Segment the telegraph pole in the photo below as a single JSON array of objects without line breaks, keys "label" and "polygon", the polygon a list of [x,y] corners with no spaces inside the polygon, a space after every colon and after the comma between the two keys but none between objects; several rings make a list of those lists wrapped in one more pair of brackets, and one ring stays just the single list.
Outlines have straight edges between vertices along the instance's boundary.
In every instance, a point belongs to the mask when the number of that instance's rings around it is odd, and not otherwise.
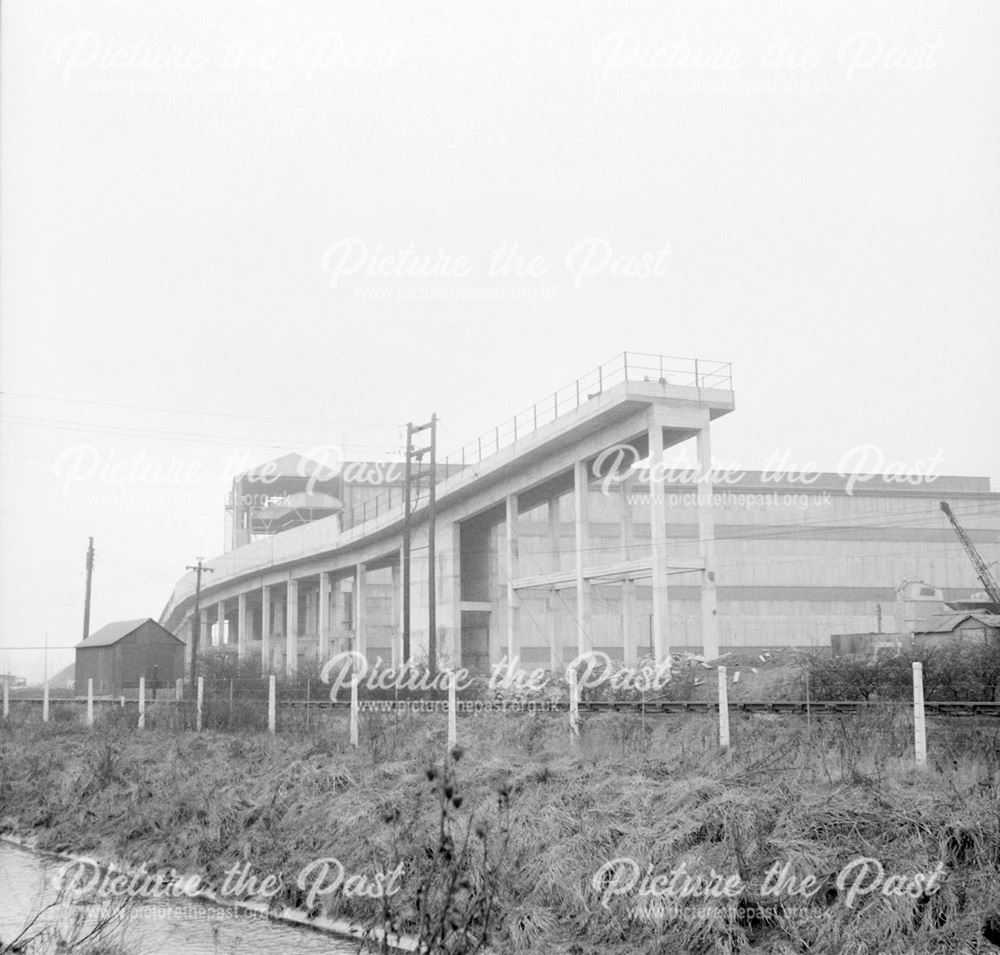
[{"label": "telegraph pole", "polygon": [[[435,529],[436,481],[436,413],[428,423],[419,425],[407,424],[407,442],[404,475],[404,505],[402,570],[403,584],[403,649],[404,663],[409,663],[411,650],[410,617],[410,579],[412,518],[415,508],[412,503],[414,495],[413,491],[415,482],[411,462],[421,460],[425,454],[429,454],[428,481],[428,660],[431,676],[435,675],[437,666],[436,643]],[[413,447],[413,435],[430,430],[429,444],[419,448]]]},{"label": "telegraph pole", "polygon": [[402,555],[402,645],[403,665],[407,666],[410,661],[410,567],[411,533],[410,527],[411,467],[413,425],[411,421],[407,425],[406,451],[404,471],[404,480],[403,499],[404,507]]},{"label": "telegraph pole", "polygon": [[432,678],[436,675],[437,669],[436,624],[436,582],[435,559],[436,469],[436,428],[437,420],[436,413],[431,416],[430,427],[430,441],[428,521],[428,627],[428,657],[430,673]]},{"label": "telegraph pole", "polygon": [[86,577],[85,600],[83,627],[83,640],[87,639],[89,635],[89,630],[92,581],[94,561],[94,552],[93,537],[89,537],[89,544],[86,557]]},{"label": "telegraph pole", "polygon": [[214,572],[213,568],[203,567],[203,557],[198,557],[196,566],[187,565],[186,570],[196,571],[196,587],[192,633],[191,666],[190,665],[192,687],[197,684],[197,658],[200,636],[200,596],[202,576],[203,572]]}]

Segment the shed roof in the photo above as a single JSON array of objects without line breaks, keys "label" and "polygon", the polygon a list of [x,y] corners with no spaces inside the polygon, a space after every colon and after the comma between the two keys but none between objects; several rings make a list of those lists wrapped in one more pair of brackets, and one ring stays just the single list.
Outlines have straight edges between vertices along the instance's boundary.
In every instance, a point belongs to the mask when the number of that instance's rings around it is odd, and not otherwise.
[{"label": "shed roof", "polygon": [[1000,616],[983,612],[950,613],[938,620],[933,617],[914,633],[940,633],[951,632],[967,620],[971,618],[984,626],[994,628],[1000,628]]},{"label": "shed roof", "polygon": [[[147,622],[156,623],[151,617],[111,622],[98,630],[83,641],[76,645],[76,649],[95,647],[111,646],[130,634]],[[182,643],[179,639],[165,629],[161,627],[167,634]]]}]

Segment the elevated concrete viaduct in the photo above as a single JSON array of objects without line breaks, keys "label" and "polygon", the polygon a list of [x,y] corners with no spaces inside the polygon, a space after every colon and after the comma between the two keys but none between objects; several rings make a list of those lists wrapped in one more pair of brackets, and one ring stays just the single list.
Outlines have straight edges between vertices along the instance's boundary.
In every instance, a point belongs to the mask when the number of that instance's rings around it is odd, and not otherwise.
[{"label": "elevated concrete viaduct", "polygon": [[[694,438],[702,477],[710,475],[712,422],[735,408],[729,364],[626,353],[448,457],[449,475],[436,485],[436,588],[437,648],[442,663],[484,668],[519,656],[525,664],[558,667],[578,653],[598,648],[628,663],[650,654],[661,662],[671,650],[669,579],[675,573],[698,579],[701,596],[701,642],[707,658],[719,655],[711,477],[698,487],[697,540],[669,540],[662,470],[650,468],[643,515],[638,520],[630,496],[636,487],[627,467],[644,457],[659,462],[665,449]],[[394,664],[402,663],[401,588],[402,508],[398,505],[323,518],[250,543],[207,563],[215,571],[202,580],[200,633],[245,658],[259,660],[262,671],[295,674],[303,662],[352,648]],[[427,510],[425,504],[415,510],[411,570],[411,643],[415,660],[427,650]],[[160,621],[191,648],[194,574],[180,580]],[[620,590],[619,626],[595,628],[594,602],[610,585]],[[593,512],[615,514],[616,540],[596,539]],[[636,585],[649,589],[649,614],[636,614]]]}]

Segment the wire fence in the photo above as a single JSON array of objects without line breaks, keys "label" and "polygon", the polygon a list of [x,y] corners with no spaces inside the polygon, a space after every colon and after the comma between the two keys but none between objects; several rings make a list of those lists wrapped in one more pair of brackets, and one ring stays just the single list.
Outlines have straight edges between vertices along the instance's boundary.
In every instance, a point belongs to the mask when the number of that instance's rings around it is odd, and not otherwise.
[{"label": "wire fence", "polygon": [[734,733],[734,722],[757,718],[821,725],[832,719],[886,720],[897,728],[901,719],[910,727],[912,761],[919,768],[927,766],[928,723],[958,717],[992,723],[1000,740],[1000,700],[989,672],[977,681],[946,683],[938,673],[933,691],[928,695],[921,661],[905,662],[910,678],[905,684],[887,672],[878,692],[855,688],[852,696],[826,697],[813,691],[830,675],[809,670],[787,677],[782,694],[777,694],[773,683],[742,678],[758,672],[737,667],[689,667],[663,687],[622,688],[588,682],[590,674],[572,669],[534,693],[477,679],[460,687],[458,675],[448,672],[414,687],[362,683],[358,674],[334,686],[313,676],[292,680],[233,677],[199,678],[195,685],[147,690],[142,680],[135,695],[96,698],[90,685],[86,697],[12,695],[6,682],[3,689],[3,719],[10,727],[38,722],[99,728],[110,725],[143,731],[289,734],[339,740],[355,748],[366,746],[376,753],[386,748],[389,740],[415,731],[439,737],[451,748],[480,734],[486,720],[512,725],[528,749],[533,735],[563,733],[566,747],[579,748],[584,726],[593,719],[624,732],[634,723],[683,724],[695,719],[713,728],[716,746],[723,751],[751,740],[745,725]]}]

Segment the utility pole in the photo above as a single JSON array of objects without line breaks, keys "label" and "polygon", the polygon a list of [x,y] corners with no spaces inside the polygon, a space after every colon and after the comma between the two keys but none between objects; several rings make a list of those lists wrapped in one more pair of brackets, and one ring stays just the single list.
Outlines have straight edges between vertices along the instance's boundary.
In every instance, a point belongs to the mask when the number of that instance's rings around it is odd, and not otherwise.
[{"label": "utility pole", "polygon": [[213,568],[203,567],[203,557],[198,557],[196,566],[187,565],[186,570],[196,571],[196,588],[192,632],[191,664],[190,669],[192,686],[196,685],[197,679],[197,659],[200,637],[200,596],[202,576],[203,572],[214,572]]},{"label": "utility pole", "polygon": [[437,670],[436,623],[436,574],[435,563],[436,485],[436,428],[437,420],[435,412],[430,420],[430,452],[428,488],[429,499],[428,504],[428,654],[429,669],[432,679],[436,676]]},{"label": "utility pole", "polygon": [[404,508],[402,558],[402,645],[403,665],[407,666],[410,661],[410,563],[411,533],[410,529],[411,467],[413,424],[408,421],[407,430],[403,498]]},{"label": "utility pole", "polygon": [[89,544],[86,557],[86,577],[85,600],[83,626],[83,640],[87,639],[89,635],[89,630],[91,599],[92,580],[94,561],[94,552],[93,537],[89,537]]},{"label": "utility pole", "polygon": [[[436,413],[428,423],[419,425],[407,424],[407,442],[404,475],[404,505],[402,571],[403,601],[403,648],[404,664],[409,662],[411,653],[410,628],[410,580],[412,516],[416,509],[411,502],[415,496],[419,500],[419,492],[414,496],[414,485],[420,482],[413,477],[412,461],[420,462],[425,454],[429,454],[428,485],[428,659],[431,676],[435,675],[437,667],[436,626],[435,538],[436,480]],[[429,444],[419,448],[413,447],[413,435],[430,430]]]}]

